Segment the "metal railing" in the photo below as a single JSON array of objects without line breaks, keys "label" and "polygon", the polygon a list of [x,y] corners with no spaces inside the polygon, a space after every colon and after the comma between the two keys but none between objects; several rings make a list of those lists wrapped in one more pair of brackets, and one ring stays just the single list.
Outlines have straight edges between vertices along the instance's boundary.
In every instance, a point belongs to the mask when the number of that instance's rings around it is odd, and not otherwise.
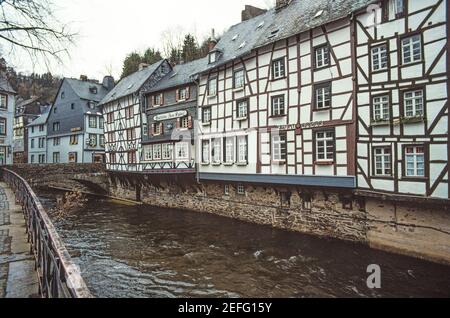
[{"label": "metal railing", "polygon": [[28,239],[31,245],[31,250],[35,257],[36,268],[39,278],[40,295],[44,298],[89,298],[93,297],[86,285],[82,277],[79,269],[72,261],[70,256],[51,221],[37,196],[29,185],[24,179],[14,172],[3,167],[2,172],[3,180],[9,185],[14,192],[16,197],[16,202],[21,203],[25,217],[27,228]]}]

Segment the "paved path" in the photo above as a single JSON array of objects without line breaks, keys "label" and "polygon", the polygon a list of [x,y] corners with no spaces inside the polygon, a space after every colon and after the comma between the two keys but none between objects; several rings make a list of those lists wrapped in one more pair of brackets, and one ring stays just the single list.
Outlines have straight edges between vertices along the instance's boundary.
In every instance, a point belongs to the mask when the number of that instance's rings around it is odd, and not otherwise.
[{"label": "paved path", "polygon": [[38,297],[38,284],[37,275],[34,269],[34,259],[30,252],[30,246],[27,240],[25,220],[20,206],[16,205],[13,193],[5,183],[0,182],[0,298],[23,298]]}]

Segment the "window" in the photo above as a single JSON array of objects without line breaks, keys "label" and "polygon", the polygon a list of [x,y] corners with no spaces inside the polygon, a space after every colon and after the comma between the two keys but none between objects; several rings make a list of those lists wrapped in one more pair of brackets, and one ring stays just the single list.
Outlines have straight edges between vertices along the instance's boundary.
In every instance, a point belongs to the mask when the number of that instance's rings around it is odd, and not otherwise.
[{"label": "window", "polygon": [[35,140],[33,139],[31,139],[31,144],[30,146],[33,150],[35,146]]},{"label": "window", "polygon": [[202,143],[202,163],[209,163],[210,159],[210,141],[208,140],[203,140]]},{"label": "window", "polygon": [[248,114],[248,100],[241,100],[237,102],[237,115],[236,113],[237,119],[246,119]]},{"label": "window", "polygon": [[33,127],[35,126],[31,127],[31,133],[34,133],[35,131],[35,127]]},{"label": "window", "polygon": [[402,48],[403,64],[407,64],[417,62],[422,60],[422,49],[421,36],[419,35],[416,35],[402,39]]},{"label": "window", "polygon": [[74,110],[75,109],[75,105],[73,102],[71,105],[71,110]]},{"label": "window", "polygon": [[286,161],[287,157],[287,151],[286,134],[284,133],[277,133],[272,136],[272,155],[273,161]]},{"label": "window", "polygon": [[221,162],[221,150],[222,146],[221,143],[221,139],[217,138],[212,140],[212,162],[217,164]]},{"label": "window", "polygon": [[153,145],[153,159],[156,160],[161,160],[161,144],[155,144],[157,145]]},{"label": "window", "polygon": [[42,132],[44,131],[45,127],[44,125],[40,125],[39,127],[39,131]]},{"label": "window", "polygon": [[248,140],[247,136],[240,136],[238,137],[237,138],[237,146],[238,150],[237,157],[237,162],[243,164],[247,164],[248,162],[248,149],[247,144]]},{"label": "window", "polygon": [[99,141],[100,147],[104,147],[105,145],[105,136],[103,135],[99,135]]},{"label": "window", "polygon": [[153,126],[153,135],[155,136],[162,135],[163,133],[163,124],[161,123],[154,123]]},{"label": "window", "polygon": [[70,137],[70,145],[78,145],[78,135],[73,135],[71,136]]},{"label": "window", "polygon": [[321,68],[329,65],[330,63],[330,58],[329,49],[328,45],[325,45],[315,48],[315,67],[317,68]]},{"label": "window", "polygon": [[53,163],[60,163],[60,153],[58,152],[54,152],[53,155]]},{"label": "window", "polygon": [[54,110],[54,114],[58,113],[57,112],[57,107],[55,107]]},{"label": "window", "polygon": [[316,140],[316,158],[317,162],[322,162],[333,161],[334,159],[334,132],[330,131],[323,131],[321,132],[316,132],[315,136]]},{"label": "window", "polygon": [[217,60],[218,52],[216,51],[214,51],[210,53],[209,56],[209,64],[215,63]]},{"label": "window", "polygon": [[394,0],[394,10],[395,16],[396,18],[400,18],[404,16],[405,14],[405,7],[404,0]]},{"label": "window", "polygon": [[235,144],[235,138],[233,137],[227,137],[229,138],[225,138],[225,146],[224,148],[225,152],[224,157],[224,161],[227,163],[234,163]]},{"label": "window", "polygon": [[53,139],[53,146],[59,146],[60,144],[60,139],[61,138],[57,137]]},{"label": "window", "polygon": [[326,109],[331,107],[331,83],[329,83],[325,85],[320,85],[315,88],[315,108],[318,110]]},{"label": "window", "polygon": [[202,123],[207,124],[209,124],[211,121],[211,108],[209,107],[205,107],[207,108],[202,108]]},{"label": "window", "polygon": [[405,92],[404,94],[405,116],[406,117],[408,118],[413,117],[423,117],[424,115],[424,101],[423,90],[416,90],[418,91],[413,91]]},{"label": "window", "polygon": [[61,99],[64,99],[65,97],[65,92],[61,92]]},{"label": "window", "polygon": [[180,128],[184,129],[188,129],[190,126],[190,117],[188,116],[186,116],[180,119]]},{"label": "window", "polygon": [[374,121],[388,121],[390,118],[389,101],[389,97],[387,96],[380,96],[378,97],[373,97],[373,113],[374,111],[373,117]]},{"label": "window", "polygon": [[389,176],[393,173],[392,172],[391,153],[392,151],[390,147],[385,147],[381,148],[374,148],[374,153],[375,171],[375,175],[380,176]]},{"label": "window", "polygon": [[99,117],[99,127],[100,129],[104,129],[104,118],[103,117]]},{"label": "window", "polygon": [[107,122],[108,124],[112,124],[114,121],[114,113],[112,112],[110,113],[108,113],[107,116]]},{"label": "window", "polygon": [[31,155],[31,160],[30,161],[32,162],[29,162],[33,164],[35,161],[35,155]]},{"label": "window", "polygon": [[182,88],[177,91],[177,101],[183,101],[189,99],[188,88]]},{"label": "window", "polygon": [[97,145],[97,135],[95,134],[89,134],[89,146],[92,147],[96,147]]},{"label": "window", "polygon": [[127,129],[126,132],[127,137],[127,141],[133,141],[137,138],[136,137],[135,129],[133,128],[129,129]]},{"label": "window", "polygon": [[45,148],[45,140],[47,139],[43,138],[39,138],[39,147],[40,149]]},{"label": "window", "polygon": [[239,70],[234,73],[234,88],[236,89],[243,88],[245,83],[244,70],[242,69],[243,70]]},{"label": "window", "polygon": [[217,94],[217,78],[210,78],[208,82],[208,96],[216,96]]},{"label": "window", "polygon": [[7,122],[6,118],[0,118],[0,135],[6,135],[7,131]]},{"label": "window", "polygon": [[77,163],[77,152],[70,152],[69,155],[69,163]]},{"label": "window", "polygon": [[371,53],[372,51],[372,69],[373,71],[377,71],[385,69],[387,69],[388,65],[388,60],[387,45],[383,45],[372,48]]},{"label": "window", "polygon": [[159,95],[154,95],[153,98],[153,106],[159,106],[163,105],[163,95],[161,94],[157,94]]},{"label": "window", "polygon": [[96,103],[91,101],[87,102],[87,105],[89,109],[95,109],[96,105]]},{"label": "window", "polygon": [[151,145],[149,146],[145,146],[143,147],[144,157],[144,161],[151,161],[152,159],[153,150],[153,146]]},{"label": "window", "polygon": [[114,153],[109,153],[109,161],[111,164],[115,164],[116,162],[116,154]]},{"label": "window", "polygon": [[230,193],[230,186],[228,185],[224,185],[224,194],[228,196]]},{"label": "window", "polygon": [[134,116],[134,107],[132,106],[130,107],[125,108],[125,115],[126,119],[132,119]]},{"label": "window", "polygon": [[89,115],[89,128],[97,128],[97,117],[92,115]]},{"label": "window", "polygon": [[112,133],[108,133],[108,142],[111,143],[115,142],[115,133],[111,132]]},{"label": "window", "polygon": [[238,185],[236,190],[238,195],[245,195],[246,193],[245,186],[241,184]]},{"label": "window", "polygon": [[129,151],[128,154],[128,164],[136,164],[137,162],[136,151]]},{"label": "window", "polygon": [[291,203],[291,198],[292,194],[291,192],[283,191],[284,192],[280,192],[280,199],[281,207],[287,208],[290,207]]},{"label": "window", "polygon": [[45,163],[45,155],[41,154],[43,155],[39,155],[39,163],[41,164]]},{"label": "window", "polygon": [[170,160],[172,159],[173,149],[173,145],[171,144],[163,144],[162,147],[162,159],[165,160]]},{"label": "window", "polygon": [[425,177],[425,155],[423,146],[409,146],[405,148],[406,176],[408,177]]},{"label": "window", "polygon": [[283,58],[279,59],[278,59],[272,62],[272,70],[273,78],[274,80],[282,78],[286,77],[285,76],[285,59]]},{"label": "window", "polygon": [[59,122],[55,122],[54,124],[53,122],[53,130],[54,132],[58,132],[60,129],[60,124]]},{"label": "window", "polygon": [[189,143],[185,142],[179,142],[177,144],[176,142],[175,152],[177,161],[178,160],[185,160],[189,159]]},{"label": "window", "polygon": [[278,96],[272,97],[272,116],[281,116],[285,115],[285,99],[284,95],[282,95]]},{"label": "window", "polygon": [[0,94],[0,108],[3,109],[7,109],[7,102],[8,98],[7,95],[3,94]]}]

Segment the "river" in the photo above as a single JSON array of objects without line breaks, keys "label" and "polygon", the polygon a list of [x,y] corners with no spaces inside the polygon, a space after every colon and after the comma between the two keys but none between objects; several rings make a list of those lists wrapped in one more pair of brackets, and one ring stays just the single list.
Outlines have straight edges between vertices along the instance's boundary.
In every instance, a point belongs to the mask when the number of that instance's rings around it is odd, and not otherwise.
[{"label": "river", "polygon": [[[57,229],[93,294],[98,297],[148,297],[152,298],[169,297],[368,297],[450,297],[450,267],[440,265],[371,249],[363,245],[287,232],[212,215],[142,206],[125,206],[102,200],[91,199],[85,207],[54,221]],[[371,264],[381,265],[381,289],[372,290],[367,287],[367,267]],[[50,207],[56,198],[47,194],[41,197],[45,206]]]}]

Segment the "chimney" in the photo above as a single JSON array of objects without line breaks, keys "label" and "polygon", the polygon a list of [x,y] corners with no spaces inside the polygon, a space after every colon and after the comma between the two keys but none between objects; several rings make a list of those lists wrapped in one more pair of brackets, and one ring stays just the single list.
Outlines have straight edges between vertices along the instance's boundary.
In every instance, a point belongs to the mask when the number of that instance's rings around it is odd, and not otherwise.
[{"label": "chimney", "polygon": [[80,80],[83,81],[88,81],[88,77],[85,75],[80,75]]},{"label": "chimney", "polygon": [[141,71],[150,65],[146,63],[140,63],[139,66],[139,71]]},{"label": "chimney", "polygon": [[102,83],[103,87],[104,87],[109,91],[113,89],[115,85],[115,82],[113,77],[111,76],[105,76]]},{"label": "chimney", "polygon": [[276,0],[276,10],[279,10],[289,5],[291,1],[292,0]]},{"label": "chimney", "polygon": [[215,31],[216,30],[212,29],[212,33],[210,39],[209,38],[209,43],[208,45],[209,51],[212,51],[215,47],[217,44],[217,40],[215,36]]},{"label": "chimney", "polygon": [[249,5],[245,5],[245,9],[243,10],[241,15],[242,17],[242,22],[251,19],[267,12],[267,10],[256,7]]}]

